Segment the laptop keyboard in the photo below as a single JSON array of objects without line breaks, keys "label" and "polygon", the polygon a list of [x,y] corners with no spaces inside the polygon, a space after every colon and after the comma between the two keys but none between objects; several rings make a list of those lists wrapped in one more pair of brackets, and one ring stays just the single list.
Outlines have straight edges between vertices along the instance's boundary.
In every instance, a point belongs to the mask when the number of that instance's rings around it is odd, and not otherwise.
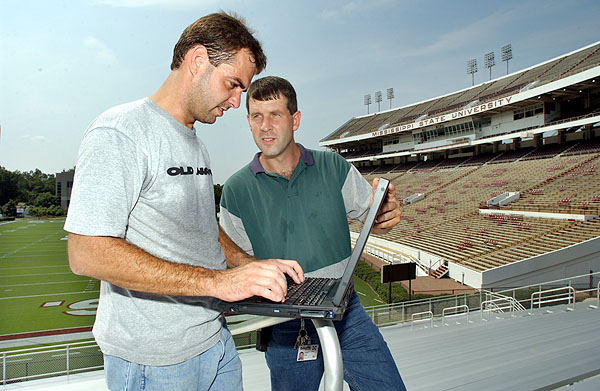
[{"label": "laptop keyboard", "polygon": [[320,305],[326,297],[329,290],[334,284],[336,280],[331,278],[308,278],[301,284],[296,284],[290,276],[286,275],[286,278],[288,286],[285,302],[287,304],[310,305]]}]

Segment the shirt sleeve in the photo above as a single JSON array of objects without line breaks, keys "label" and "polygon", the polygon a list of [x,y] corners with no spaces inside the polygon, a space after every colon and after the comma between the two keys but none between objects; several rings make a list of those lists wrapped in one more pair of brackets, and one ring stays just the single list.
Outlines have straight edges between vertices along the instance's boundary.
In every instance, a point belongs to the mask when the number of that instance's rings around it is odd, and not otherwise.
[{"label": "shirt sleeve", "polygon": [[234,195],[227,183],[224,185],[221,198],[219,223],[224,232],[229,236],[231,240],[235,243],[245,252],[250,255],[255,255],[249,238],[247,234],[241,218],[234,214],[236,209]]},{"label": "shirt sleeve", "polygon": [[76,167],[70,203],[64,229],[69,232],[91,236],[102,236],[125,237],[129,216],[139,198],[144,181],[147,164],[147,157],[132,140],[121,132],[114,129],[104,128],[95,128],[87,132],[82,142]]},{"label": "shirt sleeve", "polygon": [[342,194],[346,210],[347,216],[352,219],[362,221],[368,211],[372,189],[371,185],[367,182],[354,165],[350,164],[350,168],[347,174],[342,190]]}]

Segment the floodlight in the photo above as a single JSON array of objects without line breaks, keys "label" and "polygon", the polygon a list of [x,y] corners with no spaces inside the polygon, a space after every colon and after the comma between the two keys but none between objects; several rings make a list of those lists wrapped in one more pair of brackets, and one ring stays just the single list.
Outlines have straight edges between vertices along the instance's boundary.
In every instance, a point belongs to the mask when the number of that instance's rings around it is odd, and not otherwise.
[{"label": "floodlight", "polygon": [[394,93],[393,88],[388,88],[387,91],[387,98],[390,102],[390,108],[391,110],[391,106],[392,102],[391,102],[394,97]]},{"label": "floodlight", "polygon": [[366,94],[365,96],[364,94],[364,105],[367,105],[368,111],[369,114],[369,106],[371,103],[371,96],[370,94]]},{"label": "floodlight", "polygon": [[512,59],[513,57],[511,44],[510,44],[503,46],[501,49],[501,55],[502,61],[506,61],[507,71],[507,75],[508,73],[508,61]]},{"label": "floodlight", "polygon": [[485,68],[489,68],[490,76],[490,81],[491,79],[491,69],[494,65],[495,67],[495,59],[494,52],[491,52],[484,55],[484,64]]},{"label": "floodlight", "polygon": [[471,74],[472,76],[472,85],[474,85],[474,73],[478,72],[477,71],[477,63],[476,59],[472,59],[467,61],[467,74]]},{"label": "floodlight", "polygon": [[378,104],[378,113],[380,110],[380,103],[382,100],[382,95],[381,91],[377,91],[376,93],[375,91],[375,100]]}]

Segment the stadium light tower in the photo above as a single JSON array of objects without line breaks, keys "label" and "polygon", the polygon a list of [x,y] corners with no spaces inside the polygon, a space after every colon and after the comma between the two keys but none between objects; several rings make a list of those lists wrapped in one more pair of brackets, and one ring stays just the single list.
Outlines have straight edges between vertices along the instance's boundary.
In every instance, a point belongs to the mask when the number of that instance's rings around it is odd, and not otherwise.
[{"label": "stadium light tower", "polygon": [[495,59],[494,52],[490,52],[490,53],[485,54],[484,59],[484,64],[485,68],[489,68],[490,78],[491,81],[491,77],[492,67],[495,66]]},{"label": "stadium light tower", "polygon": [[472,78],[472,87],[474,84],[474,75],[477,71],[477,63],[476,59],[472,59],[472,60],[467,61],[467,74],[471,74]]},{"label": "stadium light tower", "polygon": [[390,106],[390,110],[392,105],[392,100],[394,97],[394,93],[393,88],[388,88],[387,91],[387,99],[389,100]]},{"label": "stadium light tower", "polygon": [[501,55],[502,61],[506,61],[506,71],[507,75],[509,73],[508,66],[508,61],[512,59],[513,57],[511,44],[510,44],[503,46],[501,49]]},{"label": "stadium light tower", "polygon": [[378,105],[378,113],[380,110],[380,104],[382,100],[382,95],[381,91],[377,91],[376,93],[375,91],[375,100]]},{"label": "stadium light tower", "polygon": [[364,105],[366,105],[368,109],[368,115],[369,113],[369,106],[372,102],[371,101],[371,95],[369,94],[365,95],[364,96]]}]

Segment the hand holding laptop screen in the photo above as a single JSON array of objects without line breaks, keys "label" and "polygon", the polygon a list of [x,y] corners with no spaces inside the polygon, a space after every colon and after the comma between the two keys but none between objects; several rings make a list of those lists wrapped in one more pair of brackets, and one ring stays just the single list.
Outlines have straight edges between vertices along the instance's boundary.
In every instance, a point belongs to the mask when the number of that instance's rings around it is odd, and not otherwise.
[{"label": "hand holding laptop screen", "polygon": [[[393,184],[389,183],[386,196],[377,216],[373,229],[373,233],[378,234],[387,233],[392,228],[400,222],[401,212],[398,201],[397,202],[395,188]],[[371,203],[372,203],[375,192],[381,178],[375,178],[373,181],[373,192],[371,198]]]}]

